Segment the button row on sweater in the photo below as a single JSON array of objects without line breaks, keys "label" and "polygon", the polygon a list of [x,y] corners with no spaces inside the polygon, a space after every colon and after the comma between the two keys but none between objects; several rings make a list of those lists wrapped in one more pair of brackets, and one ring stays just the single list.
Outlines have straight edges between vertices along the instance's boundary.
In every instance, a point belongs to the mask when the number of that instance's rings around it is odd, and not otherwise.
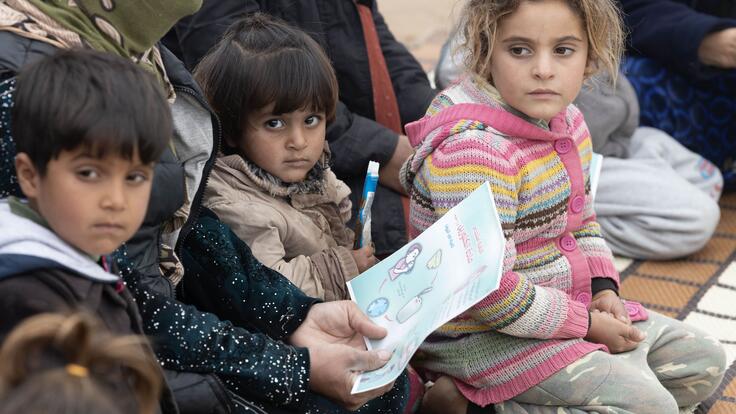
[{"label": "button row on sweater", "polygon": [[566,235],[560,238],[560,245],[561,249],[567,252],[571,252],[575,250],[577,247],[577,243],[574,237],[570,235]]},{"label": "button row on sweater", "polygon": [[555,141],[554,146],[555,151],[560,154],[565,154],[569,152],[573,147],[573,145],[572,140],[568,139],[560,139]]},{"label": "button row on sweater", "polygon": [[588,304],[592,301],[592,297],[590,293],[586,292],[580,292],[575,296],[575,300],[579,302],[583,303],[587,305]]},{"label": "button row on sweater", "polygon": [[573,213],[580,213],[584,209],[585,203],[585,198],[582,196],[578,195],[578,196],[573,197],[572,202],[571,200],[570,208]]}]

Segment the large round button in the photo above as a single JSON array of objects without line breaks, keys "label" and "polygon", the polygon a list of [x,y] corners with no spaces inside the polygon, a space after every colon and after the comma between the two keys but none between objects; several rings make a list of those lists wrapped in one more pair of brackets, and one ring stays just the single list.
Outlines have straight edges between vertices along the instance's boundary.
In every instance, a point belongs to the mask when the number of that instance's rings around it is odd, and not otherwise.
[{"label": "large round button", "polygon": [[586,292],[580,292],[576,295],[575,300],[584,304],[588,304],[592,301],[592,297],[590,293]]},{"label": "large round button", "polygon": [[578,195],[578,196],[573,197],[572,202],[571,200],[570,208],[573,213],[579,213],[584,209],[585,203],[585,198],[582,196]]},{"label": "large round button", "polygon": [[569,139],[561,139],[556,141],[555,140],[554,146],[555,150],[560,154],[564,154],[568,153],[572,149],[573,145],[572,141]]},{"label": "large round button", "polygon": [[565,251],[567,252],[571,252],[575,250],[577,246],[577,242],[576,242],[575,238],[569,235],[565,235],[567,236],[563,236],[560,240],[560,248]]}]

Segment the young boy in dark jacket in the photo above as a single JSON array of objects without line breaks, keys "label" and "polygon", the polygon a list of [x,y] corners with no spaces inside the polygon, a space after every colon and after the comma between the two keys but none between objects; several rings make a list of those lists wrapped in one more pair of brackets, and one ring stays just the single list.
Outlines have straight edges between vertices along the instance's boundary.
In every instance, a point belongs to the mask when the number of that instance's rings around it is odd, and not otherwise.
[{"label": "young boy in dark jacket", "polygon": [[[15,162],[19,185],[27,201],[11,197],[0,202],[0,341],[24,318],[43,312],[61,312],[80,309],[97,315],[114,334],[143,333],[138,309],[118,275],[111,273],[105,256],[116,249],[137,231],[143,220],[150,195],[154,163],[161,155],[172,135],[172,118],[168,104],[154,76],[126,59],[110,54],[76,50],[62,52],[34,63],[22,71],[17,80],[12,118],[12,130],[17,150]],[[162,407],[164,411],[177,411],[169,401]]]}]

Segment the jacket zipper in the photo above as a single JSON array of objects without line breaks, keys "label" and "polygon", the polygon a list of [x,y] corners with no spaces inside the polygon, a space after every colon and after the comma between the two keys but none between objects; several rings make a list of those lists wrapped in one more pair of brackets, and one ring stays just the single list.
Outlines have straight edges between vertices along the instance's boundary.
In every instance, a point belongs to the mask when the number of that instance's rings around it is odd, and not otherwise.
[{"label": "jacket zipper", "polygon": [[[228,398],[227,393],[227,388],[224,383],[217,374],[212,374],[208,375],[213,378],[220,388],[216,391],[217,395],[217,399],[220,400],[221,405],[226,409],[228,413],[233,413],[232,401]],[[219,393],[224,391],[225,395],[225,401],[221,401]]]},{"label": "jacket zipper", "polygon": [[191,88],[180,86],[174,86],[174,90],[178,93],[185,93],[193,98],[205,109],[209,112],[212,120],[213,134],[213,145],[212,152],[204,167],[201,181],[193,199],[190,209],[190,213],[180,232],[174,251],[180,256],[182,247],[201,211],[201,203],[205,189],[208,183],[210,173],[220,148],[222,131],[220,122],[216,115],[208,104],[201,95]]}]

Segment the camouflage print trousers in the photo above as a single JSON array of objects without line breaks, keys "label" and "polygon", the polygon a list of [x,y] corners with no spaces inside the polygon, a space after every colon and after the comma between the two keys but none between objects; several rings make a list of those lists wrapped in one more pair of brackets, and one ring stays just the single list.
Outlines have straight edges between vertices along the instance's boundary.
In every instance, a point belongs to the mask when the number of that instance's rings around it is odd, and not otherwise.
[{"label": "camouflage print trousers", "polygon": [[723,377],[726,361],[725,352],[717,339],[677,320],[649,311],[649,320],[634,323],[641,330],[647,333],[647,337],[634,351],[613,355],[598,350],[589,354],[530,389],[509,401],[494,406],[498,414],[582,414],[586,413],[645,414],[677,414],[680,407],[690,407],[704,400],[716,390]]}]

